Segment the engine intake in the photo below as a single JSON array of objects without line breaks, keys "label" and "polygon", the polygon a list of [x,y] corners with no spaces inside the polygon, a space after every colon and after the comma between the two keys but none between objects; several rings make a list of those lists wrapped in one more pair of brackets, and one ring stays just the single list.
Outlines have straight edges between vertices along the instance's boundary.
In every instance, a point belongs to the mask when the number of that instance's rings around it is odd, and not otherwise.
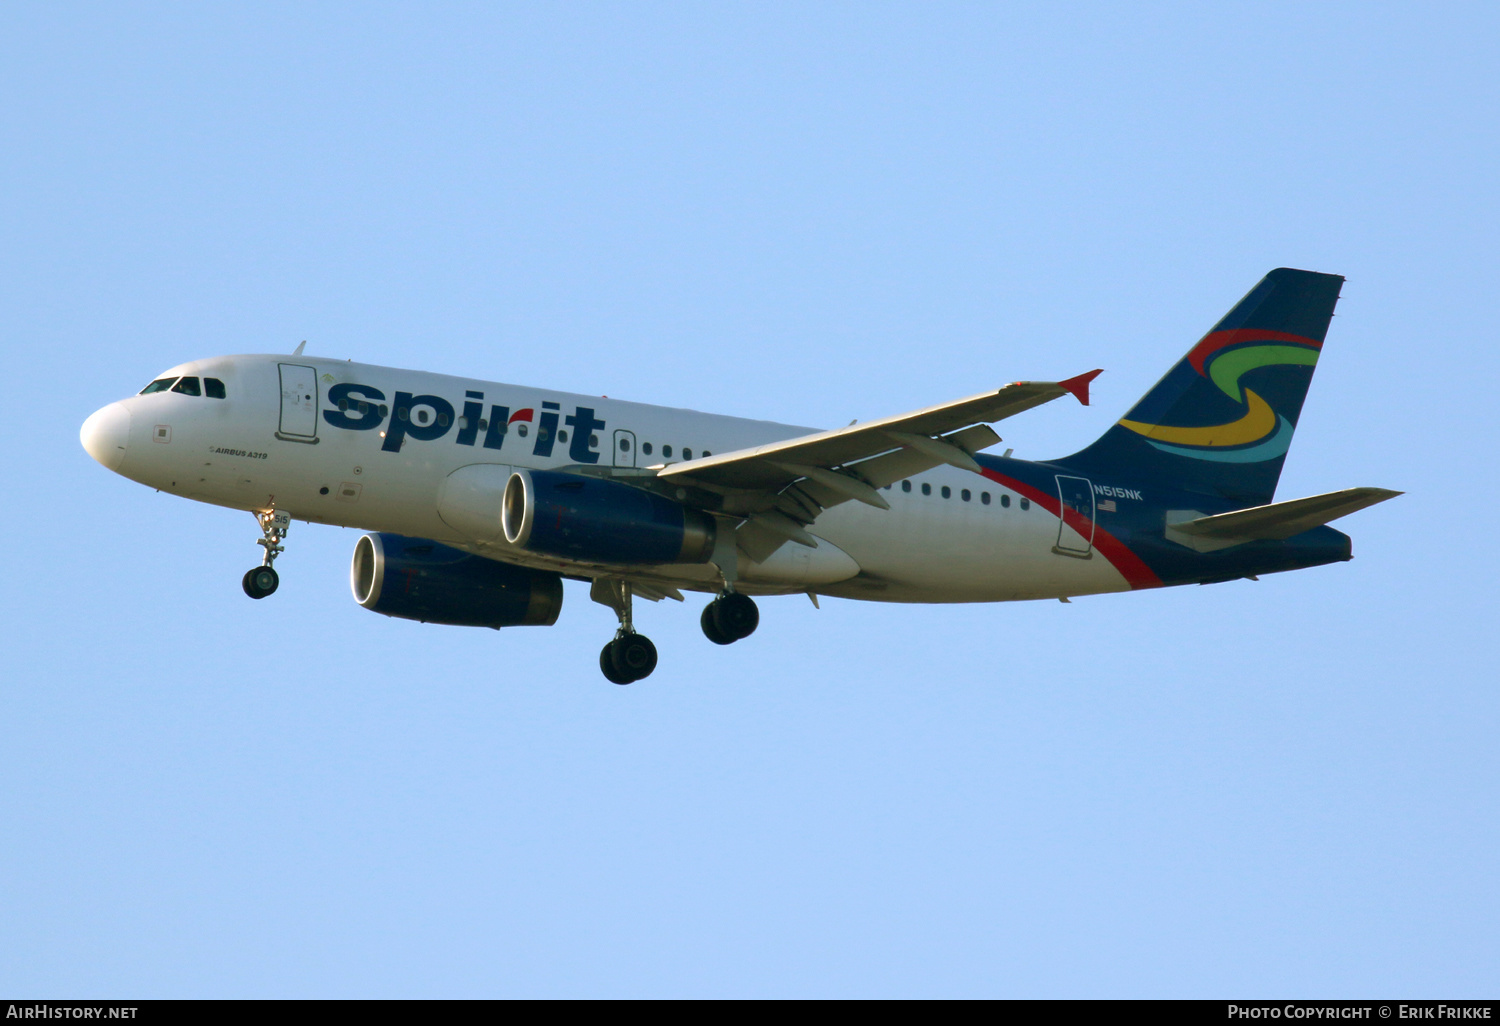
[{"label": "engine intake", "polygon": [[615,563],[700,563],[709,561],[714,549],[715,527],[712,517],[651,492],[610,480],[560,472],[517,470],[509,477],[503,497],[501,520],[506,541],[522,548],[581,561]]},{"label": "engine intake", "polygon": [[351,588],[359,605],[388,616],[449,625],[493,627],[554,624],[560,612],[563,594],[560,575],[495,561],[431,541],[387,533],[367,534],[356,543],[351,566]]}]

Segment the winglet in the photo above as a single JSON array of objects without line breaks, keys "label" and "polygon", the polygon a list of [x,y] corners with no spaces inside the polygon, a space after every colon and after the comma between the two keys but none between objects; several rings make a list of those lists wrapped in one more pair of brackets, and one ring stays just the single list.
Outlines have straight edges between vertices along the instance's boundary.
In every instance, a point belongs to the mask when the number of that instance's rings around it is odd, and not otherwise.
[{"label": "winglet", "polygon": [[1102,369],[1097,369],[1057,383],[1059,387],[1075,396],[1083,406],[1090,406],[1089,385],[1098,375],[1102,373]]},{"label": "winglet", "polygon": [[296,348],[293,353],[292,356],[301,356],[307,343],[304,339]]}]

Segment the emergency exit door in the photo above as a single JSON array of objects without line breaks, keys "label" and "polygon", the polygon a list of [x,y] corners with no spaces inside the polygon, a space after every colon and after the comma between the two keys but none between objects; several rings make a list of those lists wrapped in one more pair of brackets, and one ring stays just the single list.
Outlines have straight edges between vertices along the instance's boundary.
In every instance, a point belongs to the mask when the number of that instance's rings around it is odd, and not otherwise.
[{"label": "emergency exit door", "polygon": [[631,468],[636,467],[636,439],[634,433],[628,430],[618,429],[614,431],[613,462],[614,467]]}]

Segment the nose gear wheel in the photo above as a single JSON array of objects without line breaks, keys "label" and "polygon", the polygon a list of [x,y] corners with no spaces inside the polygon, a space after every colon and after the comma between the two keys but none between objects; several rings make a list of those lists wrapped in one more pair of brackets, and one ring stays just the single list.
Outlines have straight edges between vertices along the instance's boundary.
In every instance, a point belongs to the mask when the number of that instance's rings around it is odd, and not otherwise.
[{"label": "nose gear wheel", "polygon": [[242,579],[242,588],[251,599],[260,599],[268,596],[276,591],[279,584],[279,576],[275,570],[267,565],[248,570]]}]

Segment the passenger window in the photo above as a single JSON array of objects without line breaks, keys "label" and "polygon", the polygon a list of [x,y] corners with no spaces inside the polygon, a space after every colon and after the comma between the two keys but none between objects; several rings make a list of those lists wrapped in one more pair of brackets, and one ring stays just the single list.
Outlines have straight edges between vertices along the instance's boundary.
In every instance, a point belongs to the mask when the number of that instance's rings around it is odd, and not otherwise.
[{"label": "passenger window", "polygon": [[653,451],[653,446],[651,442],[642,443],[641,449],[644,454],[650,456]]},{"label": "passenger window", "polygon": [[205,378],[203,383],[206,396],[211,398],[220,399],[226,398],[226,392],[224,384],[220,379],[210,378]]},{"label": "passenger window", "polygon": [[188,376],[180,379],[177,384],[173,387],[172,391],[182,394],[192,396],[200,396],[200,391],[199,378],[192,376]]},{"label": "passenger window", "polygon": [[971,500],[971,494],[970,490],[965,489],[960,492],[962,501],[967,502]]},{"label": "passenger window", "polygon": [[151,394],[168,390],[178,380],[175,378],[164,378],[153,381],[144,388],[139,394]]},{"label": "passenger window", "polygon": [[941,496],[945,499],[951,498],[951,487],[944,485],[941,489]]},{"label": "passenger window", "polygon": [[921,486],[922,495],[927,496],[931,496],[931,487],[930,483],[923,483]]},{"label": "passenger window", "polygon": [[706,450],[701,453],[701,458],[705,458],[709,457],[713,454]]},{"label": "passenger window", "polygon": [[528,426],[524,423],[517,424],[517,432],[519,436],[523,438],[527,436],[528,432]]},{"label": "passenger window", "polygon": [[1025,498],[1021,498],[1019,504],[1022,511],[1028,511],[1031,505],[1029,500]]},{"label": "passenger window", "polygon": [[903,480],[901,483],[901,488],[903,492],[910,493],[912,488],[910,480]]},{"label": "passenger window", "polygon": [[1010,494],[1001,494],[1001,505],[1005,508],[1009,508],[1011,504]]},{"label": "passenger window", "polygon": [[599,444],[599,439],[597,435],[591,434],[589,441],[589,448],[597,448]]},{"label": "passenger window", "polygon": [[991,502],[991,496],[989,492],[986,491],[981,493],[981,503],[988,506]]},{"label": "passenger window", "polygon": [[665,445],[662,448],[663,456],[669,459],[672,455],[672,445]]},{"label": "passenger window", "polygon": [[684,448],[682,451],[682,458],[685,460],[692,460],[692,451],[688,448]]},{"label": "passenger window", "polygon": [[449,417],[447,413],[439,413],[438,420],[439,425],[445,427],[449,425]]},{"label": "passenger window", "polygon": [[628,452],[630,449],[630,442],[628,438],[623,437],[619,439],[619,447],[622,452]]},{"label": "passenger window", "polygon": [[417,422],[422,425],[427,424],[430,418],[430,415],[428,410],[424,408],[417,410],[416,417]]}]

